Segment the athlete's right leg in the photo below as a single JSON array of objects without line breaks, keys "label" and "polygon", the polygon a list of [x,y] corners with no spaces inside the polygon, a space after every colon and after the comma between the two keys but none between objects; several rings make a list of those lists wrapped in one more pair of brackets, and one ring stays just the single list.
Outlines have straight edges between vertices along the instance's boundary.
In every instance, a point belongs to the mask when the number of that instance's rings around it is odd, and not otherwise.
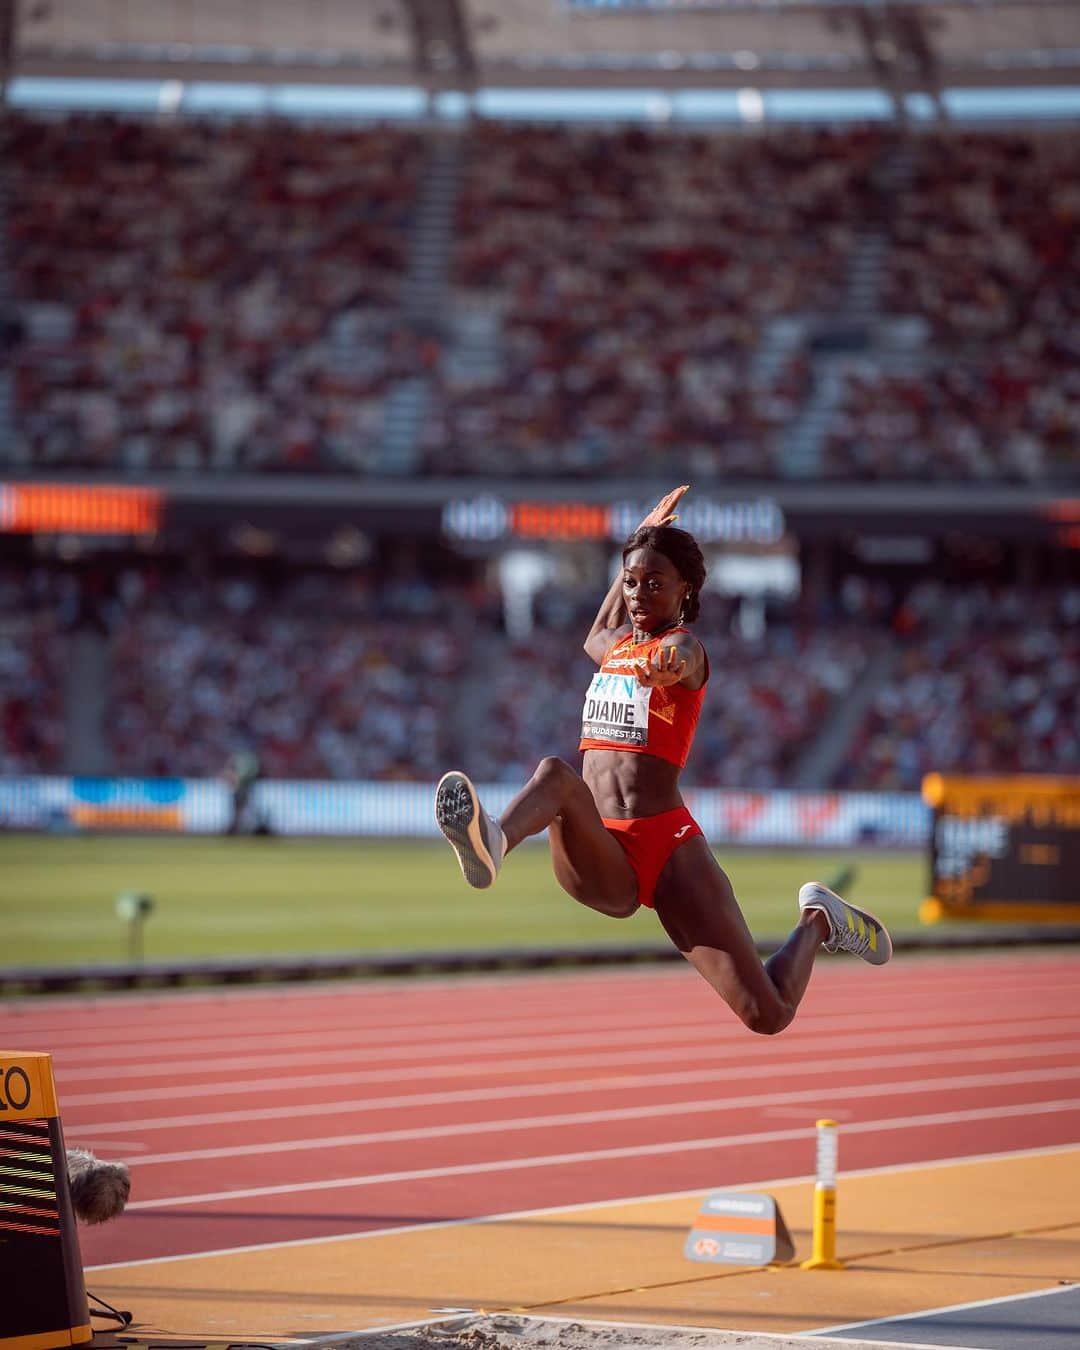
[{"label": "athlete's right leg", "polygon": [[626,917],[638,910],[637,880],[623,849],[605,828],[589,788],[569,764],[553,756],[543,759],[527,784],[510,803],[500,822],[507,841],[507,851],[547,827],[554,874],[561,887],[577,901],[610,917]]},{"label": "athlete's right leg", "polygon": [[658,879],[654,899],[657,916],[676,947],[751,1031],[769,1035],[778,1033],[791,1022],[807,986],[816,954],[829,931],[822,915],[806,912],[785,946],[764,965],[726,873],[721,868],[704,837],[698,836],[686,841],[672,853]]}]

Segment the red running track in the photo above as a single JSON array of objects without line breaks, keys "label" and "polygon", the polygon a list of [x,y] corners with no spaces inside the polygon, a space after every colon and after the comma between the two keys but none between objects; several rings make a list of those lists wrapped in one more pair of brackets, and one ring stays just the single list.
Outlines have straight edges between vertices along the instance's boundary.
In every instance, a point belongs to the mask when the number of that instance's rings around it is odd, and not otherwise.
[{"label": "red running track", "polygon": [[842,1170],[1076,1143],[1080,1136],[1080,953],[896,960],[881,970],[847,959],[821,961],[796,1023],[777,1039],[750,1035],[688,968],[245,991],[26,1001],[0,1010],[0,1047],[52,1053],[67,1142],[131,1164],[133,1199],[122,1222],[80,1231],[84,1262],[94,1265],[573,1204],[811,1175],[817,1117],[839,1120]]}]

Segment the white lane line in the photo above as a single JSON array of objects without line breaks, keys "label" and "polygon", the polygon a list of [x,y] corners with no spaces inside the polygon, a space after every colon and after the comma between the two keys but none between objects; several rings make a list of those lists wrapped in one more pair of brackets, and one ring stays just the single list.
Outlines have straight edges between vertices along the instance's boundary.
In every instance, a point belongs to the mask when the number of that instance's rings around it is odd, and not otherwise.
[{"label": "white lane line", "polygon": [[[332,1020],[348,1019],[378,1030],[419,1030],[438,1024],[448,1005],[456,1011],[463,999],[474,1004],[476,1020],[483,1022],[486,1008],[512,1005],[515,1015],[545,1017],[567,1006],[563,999],[554,1008],[549,983],[576,994],[572,1006],[589,1015],[622,1005],[632,993],[634,1001],[647,1005],[643,984],[666,993],[669,985],[679,984],[686,991],[686,968],[674,965],[664,968],[598,969],[574,982],[572,972],[525,972],[504,975],[425,977],[421,980],[373,981],[366,989],[333,980],[318,984],[288,983],[260,988],[220,987],[215,993],[163,989],[150,994],[120,990],[86,1001],[36,996],[9,1005],[24,1027],[36,1034],[77,1034],[77,1045],[151,1042],[161,1029],[155,1018],[164,1019],[165,1027],[175,1038],[205,1034],[215,1026],[229,1027],[233,1018],[240,1019],[246,1034],[278,1035],[273,1026],[284,1020],[288,1031],[317,1031],[327,1023],[326,1001],[333,998]],[[251,1023],[270,1024],[270,1031],[248,1032]],[[54,1016],[39,1016],[44,1004]],[[400,994],[407,982],[407,1002]]]},{"label": "white lane line", "polygon": [[883,1318],[852,1322],[817,1328],[801,1334],[813,1336],[819,1336],[866,1327],[886,1326],[891,1323],[914,1321],[982,1308],[1007,1304],[1026,1299],[1040,1298],[1060,1294],[1076,1292],[1076,1285],[1068,1285],[1007,1295],[927,1309],[905,1314],[897,1314]]},{"label": "white lane line", "polygon": [[[444,1220],[436,1220],[392,1227],[374,1228],[302,1238],[284,1239],[268,1242],[112,1262],[87,1267],[87,1271],[109,1270],[236,1255],[289,1248],[296,1248],[486,1224],[518,1221],[540,1217],[699,1197],[705,1188],[699,1186],[688,1190],[619,1197],[608,1200],[576,1202],[571,1204]],[[842,1175],[846,1178],[861,1178],[1031,1158],[1080,1153],[1080,1144],[1072,1143],[960,1156],[847,1170]],[[813,1174],[782,1177],[773,1176],[740,1183],[730,1189],[745,1191],[806,1183],[814,1180]]]},{"label": "white lane line", "polygon": [[[313,1039],[322,1047],[354,1048],[359,1055],[373,1044],[384,1046],[395,1044],[418,1045],[417,1034],[433,1030],[431,1022],[383,1028],[378,1026],[336,1027],[315,1026],[300,1032],[255,1033],[236,1037],[225,1032],[218,1037],[150,1040],[143,1044],[124,1046],[98,1042],[93,1048],[75,1046],[68,1040],[53,1052],[54,1067],[69,1061],[86,1067],[88,1055],[101,1054],[103,1064],[113,1064],[125,1059],[154,1064],[164,1055],[190,1058],[197,1055],[212,1063],[212,1054],[250,1054],[261,1050],[277,1056],[295,1048],[311,1055]],[[526,1040],[542,1039],[549,1035],[568,1034],[567,1017],[546,1021],[540,1018],[499,1016],[498,1029],[507,1035],[516,1033]],[[438,1021],[436,1035],[422,1042],[435,1049],[492,1031],[492,1017],[452,1023]],[[589,1030],[599,1036],[616,1032],[632,1033],[641,1028],[656,1028],[656,1018],[643,1008],[639,1016],[589,1017]],[[665,1019],[665,1026],[689,1029],[701,1028],[701,1016],[687,1014]]]},{"label": "white lane line", "polygon": [[[260,1050],[277,1057],[292,1048],[302,1048],[309,1057],[313,1053],[312,1038],[321,1044],[355,1045],[360,1050],[375,1042],[381,1045],[400,1042],[418,1047],[427,1045],[435,1049],[448,1042],[456,1044],[471,1032],[489,1030],[494,1016],[476,1018],[450,1024],[441,1021],[437,1009],[420,1022],[383,1025],[356,1018],[361,1025],[304,1028],[270,1032],[255,1030],[231,1036],[226,1025],[219,1036],[154,1038],[128,1044],[107,1036],[86,1044],[66,1039],[52,1051],[55,1065],[73,1060],[85,1075],[127,1058],[152,1065],[164,1056],[251,1055]],[[581,1033],[581,1014],[576,1012],[572,1031],[566,1030],[567,1020],[533,1015],[498,1017],[498,1027],[511,1031],[520,1023],[522,1038],[531,1041],[551,1036],[595,1033],[598,1039],[606,1031],[628,1031],[637,1026],[655,1028],[655,1019],[644,1016],[636,1023],[631,1009],[629,1018],[621,1016],[605,1020],[601,1014],[589,1012],[587,1033]],[[839,1025],[850,1025],[852,1018],[864,1025],[876,1025],[861,1007],[857,1010],[803,1011],[797,1024],[788,1032],[788,1039]],[[904,1013],[904,1000],[890,1002],[889,1013],[893,1023],[899,1016],[912,1025],[949,1025],[968,1008],[966,1002],[956,1008],[955,1001],[936,998],[930,1016],[914,1017]],[[678,1012],[666,1026],[701,1027],[706,1018],[688,1008]],[[1074,1015],[1069,1005],[1056,1013],[1044,1012],[1043,1020]],[[926,1014],[926,999],[910,1000],[914,1011]],[[335,1009],[339,1022],[348,1016],[347,1009]],[[742,1030],[732,1022],[729,1032],[739,1036]],[[87,1056],[100,1055],[100,1061],[91,1062]],[[986,1011],[977,1020],[989,1020]]]},{"label": "white lane line", "polygon": [[[169,1023],[170,1038],[163,1038],[159,1030],[130,1027],[110,1028],[79,1034],[78,1028],[62,1027],[55,1031],[65,1039],[54,1051],[54,1063],[66,1057],[85,1059],[88,1054],[99,1053],[109,1064],[142,1056],[151,1062],[163,1055],[220,1052],[282,1051],[309,1046],[313,1035],[325,1043],[365,1044],[375,1037],[382,1041],[392,1038],[415,1040],[418,1033],[433,1032],[436,1040],[459,1038],[489,1029],[492,1017],[480,1015],[449,1024],[440,1018],[436,1009],[427,1017],[373,1022],[360,1008],[353,1017],[347,1000],[334,1010],[337,1025],[327,1030],[325,1022],[313,1021],[309,1026],[265,1027],[247,1025],[242,1032],[232,1033],[226,1019],[218,1034],[210,1034],[200,1027],[197,1034],[177,1035],[175,1024]],[[546,1007],[542,1012],[512,1012],[499,1016],[499,1027],[509,1030],[518,1025],[530,1035],[566,1027],[568,1018]],[[607,1022],[602,1021],[607,1005],[602,1011],[588,1010],[590,1028],[618,1030],[633,1026],[637,1005]],[[798,1027],[802,1029],[818,1020],[850,1015],[847,1008],[818,1011],[804,1007]],[[889,1003],[901,1017],[908,1005],[921,1012],[926,1007],[925,997],[912,995],[905,987],[901,997]],[[935,1011],[941,1021],[948,1022],[948,1007],[959,1001],[952,990],[948,1001],[935,997]],[[687,1007],[678,1014],[677,1023],[700,1024],[700,1016]],[[1044,1001],[1060,986],[1041,982],[1040,991]],[[656,1025],[642,1006],[640,1025]],[[1072,983],[1060,985],[1061,992],[1073,993]],[[575,1009],[575,1024],[580,1025],[580,1011]],[[986,990],[987,999],[993,999],[995,990]],[[1013,993],[1011,985],[1000,992]],[[356,1025],[339,1025],[354,1020]]]},{"label": "white lane line", "polygon": [[[138,1158],[139,1168],[223,1158],[242,1158],[283,1153],[323,1151],[333,1148],[423,1140],[459,1138],[487,1134],[574,1127],[593,1124],[660,1119],[688,1115],[745,1110],[822,1101],[825,1094],[818,1088],[771,1093],[716,1097],[637,1106],[462,1122],[439,1122],[434,1125],[301,1138],[151,1154]],[[831,1086],[826,1090],[829,1103],[932,1092],[939,1096],[975,1088],[1001,1088],[1080,1079],[1080,1064],[1068,1071],[1060,1068],[913,1080],[890,1083],[878,1082],[843,1088]]]},{"label": "white lane line", "polygon": [[[66,1114],[68,1132],[140,1132],[319,1117],[395,1109],[633,1090],[638,1092],[658,1087],[775,1077],[782,1074],[807,1078],[826,1075],[834,1080],[840,1073],[878,1073],[883,1069],[1015,1060],[1017,1051],[991,1046],[966,1046],[943,1051],[925,1051],[875,1056],[872,1064],[855,1060],[838,1065],[834,1056],[812,1062],[802,1058],[768,1063],[654,1073],[643,1072],[587,1078],[573,1077],[547,1082],[528,1082],[509,1085],[365,1097],[327,1102],[103,1122],[82,1122]],[[1071,1053],[1080,1055],[1080,1043],[1072,1039],[1022,1047],[1023,1060]],[[849,1051],[859,1047],[855,1036],[845,1043]],[[287,1080],[280,1083],[282,1091],[292,1086]],[[206,1086],[205,1095],[212,1095],[212,1087]],[[877,1037],[866,1043],[877,1045]]]},{"label": "white lane line", "polygon": [[[107,1060],[90,1066],[81,1058],[77,1069],[57,1067],[56,1078],[65,1082],[107,1077],[113,1080],[129,1078],[176,1077],[189,1073],[223,1072],[256,1068],[283,1068],[295,1065],[421,1060],[444,1057],[449,1051],[455,1055],[480,1053],[526,1055],[533,1045],[569,1048],[600,1046],[611,1042],[611,1033],[585,1031],[562,1033],[532,1038],[525,1034],[518,1036],[495,1036],[462,1041],[451,1038],[442,1042],[406,1042],[388,1045],[383,1041],[346,1050],[321,1051],[315,1036],[308,1050],[281,1054],[205,1057],[190,1061],[178,1057],[137,1065],[108,1066]],[[634,1039],[647,1042],[662,1042],[673,1038],[670,1029],[653,1025],[633,1030]],[[702,1027],[698,1024],[679,1031],[675,1038],[700,1043]]]},{"label": "white lane line", "polygon": [[[821,1052],[821,1044],[786,1038],[780,1041],[709,1046],[704,1052],[699,1033],[683,1047],[676,1039],[658,1049],[605,1050],[599,1053],[586,1051],[563,1055],[520,1056],[514,1064],[488,1060],[456,1060],[425,1071],[441,1079],[454,1078],[510,1077],[552,1070],[578,1071],[598,1067],[632,1066],[658,1062],[667,1064],[688,1058],[698,1062],[702,1054],[754,1064],[764,1061],[783,1069],[787,1052],[800,1057]],[[62,1102],[66,1113],[75,1107],[111,1105],[132,1102],[210,1099],[261,1092],[285,1093],[311,1088],[338,1088],[365,1083],[417,1082],[417,1066],[409,1066],[308,1075],[285,1073],[278,1076],[231,1080],[225,1084],[211,1080],[159,1088],[141,1087],[108,1092],[68,1093],[59,1074]],[[950,1027],[949,1042],[958,1044],[988,1040],[997,1047],[1004,1031],[1000,1024],[979,1024]],[[1040,1018],[1010,1023],[1007,1035],[1018,1037],[1017,1052],[1026,1055],[1033,1036],[1046,1030]],[[941,1027],[904,1030],[904,1045],[940,1044],[943,1039]],[[878,1048],[882,1040],[880,1032],[848,1033],[844,1038],[845,1051]],[[1059,1032],[1080,1031],[1080,1019],[1053,1028]]]},{"label": "white lane line", "polygon": [[[397,1171],[176,1196],[168,1196],[128,1203],[127,1210],[154,1210],[166,1212],[178,1207],[296,1193],[343,1190],[368,1186],[584,1163],[595,1163],[638,1157],[806,1140],[812,1136],[812,1127],[653,1143],[607,1149],[482,1161],[440,1167]],[[911,1128],[1080,1111],[1080,1097],[1053,1101],[846,1123],[843,1134],[872,1133]]]},{"label": "white lane line", "polygon": [[[283,1001],[297,1007],[299,1012],[332,998],[338,1007],[358,1007],[368,1019],[385,1005],[397,1007],[395,990],[390,982],[377,982],[364,989],[346,988],[337,980],[317,980],[300,985],[286,982],[251,988],[123,990],[102,994],[34,995],[10,1000],[9,1010],[32,1034],[64,1033],[71,1025],[62,1015],[94,1016],[94,1026],[109,1034],[129,1029],[133,1020],[143,1021],[147,1011],[166,1010],[171,1028],[179,1028],[185,1013],[207,1012],[199,1021],[217,1020],[217,1008],[239,1004],[247,1005],[246,1012],[263,1004],[272,1017],[279,1017]],[[927,954],[904,962],[902,994],[941,997],[940,970],[948,969],[950,991],[962,998],[992,985],[1014,990],[1027,986],[1027,973],[1033,965],[1040,968],[1040,986],[1061,976],[1061,989],[1074,989],[1077,958],[1057,952],[1032,952],[1016,958],[999,951],[990,957]],[[573,969],[424,977],[422,988],[414,989],[415,997],[434,1000],[441,994],[472,996],[473,992],[511,988],[519,1005],[534,996],[545,1000],[545,989],[552,984],[564,990],[581,990],[591,999],[602,986],[648,988],[670,985],[686,986],[687,972],[683,966],[664,967]],[[842,963],[822,963],[815,974],[816,997],[861,1008],[861,997],[846,998],[851,986]]]},{"label": "white lane line", "polygon": [[[93,1065],[80,1058],[80,1068],[57,1068],[57,1083],[156,1077],[176,1077],[188,1074],[354,1062],[373,1063],[436,1059],[451,1049],[456,1059],[469,1054],[511,1054],[526,1061],[532,1052],[549,1048],[602,1050],[611,1044],[612,1035],[590,1030],[537,1037],[523,1036],[501,1036],[468,1040],[451,1040],[442,1045],[428,1043],[380,1044],[354,1049],[322,1052],[316,1044],[306,1051],[266,1055],[246,1055],[199,1059],[189,1062],[175,1055],[148,1064],[112,1066],[105,1060]],[[943,1038],[955,1028],[985,1027],[1000,1037],[1003,1028],[996,1009],[988,1008],[978,1016],[949,1018],[936,1009],[929,1017],[904,1021],[904,1029],[932,1028]],[[691,1041],[700,1047],[703,1036],[716,1033],[705,1018],[673,1036],[668,1026],[655,1024],[632,1032],[636,1042],[672,1044]],[[722,1053],[746,1053],[747,1034],[733,1022],[721,1025],[725,1038],[711,1047]],[[878,1030],[894,1038],[898,1019],[892,1008],[877,1017],[862,1017],[856,1020],[860,1030]],[[834,1030],[851,1033],[852,1017],[821,1018],[813,1032],[824,1034]],[[1043,1015],[1032,1021],[1046,1033],[1059,1021],[1075,1022],[1075,1014]],[[813,1038],[805,1029],[801,1035],[787,1038],[789,1047]]]},{"label": "white lane line", "polygon": [[[968,1346],[955,1343],[927,1342],[906,1342],[884,1341],[860,1337],[856,1350],[987,1350],[986,1346]],[[818,1346],[825,1350],[845,1350],[852,1342],[819,1339],[815,1333],[791,1333],[792,1340],[805,1341],[808,1347]]]}]

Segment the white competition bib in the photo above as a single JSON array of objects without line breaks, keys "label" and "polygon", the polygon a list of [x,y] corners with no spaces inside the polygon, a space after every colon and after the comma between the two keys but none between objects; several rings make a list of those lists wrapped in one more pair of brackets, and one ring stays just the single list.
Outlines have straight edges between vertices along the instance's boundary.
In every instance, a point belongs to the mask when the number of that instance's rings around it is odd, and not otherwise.
[{"label": "white competition bib", "polygon": [[651,689],[640,684],[635,676],[599,671],[593,676],[585,697],[582,724],[582,739],[608,742],[614,745],[645,747],[648,740],[648,713]]}]

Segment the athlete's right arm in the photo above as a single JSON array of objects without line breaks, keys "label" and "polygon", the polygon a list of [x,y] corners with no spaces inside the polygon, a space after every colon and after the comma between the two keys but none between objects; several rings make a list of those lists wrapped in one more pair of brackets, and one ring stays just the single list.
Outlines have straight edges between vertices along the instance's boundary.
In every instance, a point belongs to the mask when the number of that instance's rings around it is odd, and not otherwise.
[{"label": "athlete's right arm", "polygon": [[601,666],[614,645],[631,631],[623,594],[623,571],[621,567],[600,607],[584,644],[584,650],[597,665]]},{"label": "athlete's right arm", "polygon": [[[612,647],[632,630],[623,595],[623,571],[621,567],[602,603],[584,644],[584,650],[597,665],[601,667]],[[664,496],[652,510],[645,515],[638,528],[671,523],[675,507],[689,489],[689,485],[681,485]]]}]

